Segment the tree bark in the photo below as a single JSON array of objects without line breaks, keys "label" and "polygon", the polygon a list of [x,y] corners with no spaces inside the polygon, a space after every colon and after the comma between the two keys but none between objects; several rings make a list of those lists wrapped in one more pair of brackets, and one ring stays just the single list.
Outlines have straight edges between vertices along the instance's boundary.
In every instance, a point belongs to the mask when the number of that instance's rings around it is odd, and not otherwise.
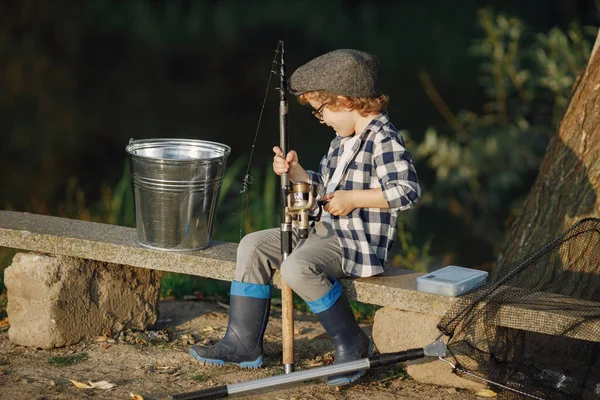
[{"label": "tree bark", "polygon": [[600,217],[600,51],[596,51],[600,45],[600,31],[587,66],[575,87],[574,92],[557,132],[549,144],[537,178],[520,214],[511,227],[507,236],[507,241],[497,264],[497,269],[512,264],[525,257],[559,235],[583,217]]}]

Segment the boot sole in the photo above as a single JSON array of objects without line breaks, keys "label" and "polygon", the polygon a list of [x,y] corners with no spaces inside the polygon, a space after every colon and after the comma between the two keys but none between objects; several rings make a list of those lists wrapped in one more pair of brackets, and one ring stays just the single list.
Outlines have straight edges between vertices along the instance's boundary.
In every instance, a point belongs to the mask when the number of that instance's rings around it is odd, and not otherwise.
[{"label": "boot sole", "polygon": [[189,353],[193,358],[206,364],[206,365],[217,366],[232,365],[236,365],[242,368],[249,369],[255,369],[260,368],[263,364],[263,355],[259,356],[256,360],[252,361],[246,361],[238,363],[234,362],[227,362],[223,360],[217,359],[211,359],[200,356],[194,349],[190,349]]},{"label": "boot sole", "polygon": [[[334,386],[334,387],[347,385],[357,380],[365,374],[367,370],[360,370],[348,376],[339,377],[332,379],[328,379],[329,386]],[[370,339],[367,353],[367,357],[371,356],[373,352],[374,342]]]}]

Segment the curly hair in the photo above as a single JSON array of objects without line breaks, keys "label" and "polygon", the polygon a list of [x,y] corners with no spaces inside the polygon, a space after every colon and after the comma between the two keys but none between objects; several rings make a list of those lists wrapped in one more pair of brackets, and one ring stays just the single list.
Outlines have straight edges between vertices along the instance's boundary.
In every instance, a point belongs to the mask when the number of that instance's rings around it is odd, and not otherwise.
[{"label": "curly hair", "polygon": [[389,101],[389,96],[382,94],[378,97],[374,98],[368,97],[350,97],[340,96],[320,91],[313,91],[300,94],[297,99],[301,104],[305,105],[309,103],[309,100],[313,100],[322,104],[326,103],[328,107],[334,110],[337,108],[344,108],[352,110],[357,110],[361,116],[365,117],[365,116],[379,113],[386,109]]}]

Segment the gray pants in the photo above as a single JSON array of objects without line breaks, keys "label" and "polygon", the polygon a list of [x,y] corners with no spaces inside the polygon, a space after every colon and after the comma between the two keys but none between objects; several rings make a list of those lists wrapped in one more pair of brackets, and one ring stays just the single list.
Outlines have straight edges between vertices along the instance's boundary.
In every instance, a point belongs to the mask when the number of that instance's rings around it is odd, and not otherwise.
[{"label": "gray pants", "polygon": [[307,239],[298,240],[297,236],[293,235],[293,250],[283,263],[280,244],[280,228],[275,228],[251,233],[243,237],[238,247],[236,271],[236,281],[259,284],[269,284],[275,270],[280,268],[281,275],[284,280],[304,301],[311,302],[318,300],[328,292],[332,285],[328,278],[339,278],[344,276],[342,269],[342,252],[337,238],[331,226],[318,221],[310,232]]}]

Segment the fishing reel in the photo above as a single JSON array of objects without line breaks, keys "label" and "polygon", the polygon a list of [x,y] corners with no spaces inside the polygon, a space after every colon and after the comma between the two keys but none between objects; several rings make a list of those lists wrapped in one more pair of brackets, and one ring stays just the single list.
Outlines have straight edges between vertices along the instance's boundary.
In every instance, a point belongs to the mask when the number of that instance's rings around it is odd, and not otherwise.
[{"label": "fishing reel", "polygon": [[[285,222],[291,224],[292,220],[296,223],[298,230],[298,235],[300,239],[304,239],[308,237],[308,232],[311,221],[319,221],[322,213],[322,205],[317,199],[316,186],[301,181],[293,184],[291,191],[287,193],[286,197],[285,216]],[[313,210],[317,205],[319,208],[318,214],[314,216],[309,215],[309,211]]]}]

